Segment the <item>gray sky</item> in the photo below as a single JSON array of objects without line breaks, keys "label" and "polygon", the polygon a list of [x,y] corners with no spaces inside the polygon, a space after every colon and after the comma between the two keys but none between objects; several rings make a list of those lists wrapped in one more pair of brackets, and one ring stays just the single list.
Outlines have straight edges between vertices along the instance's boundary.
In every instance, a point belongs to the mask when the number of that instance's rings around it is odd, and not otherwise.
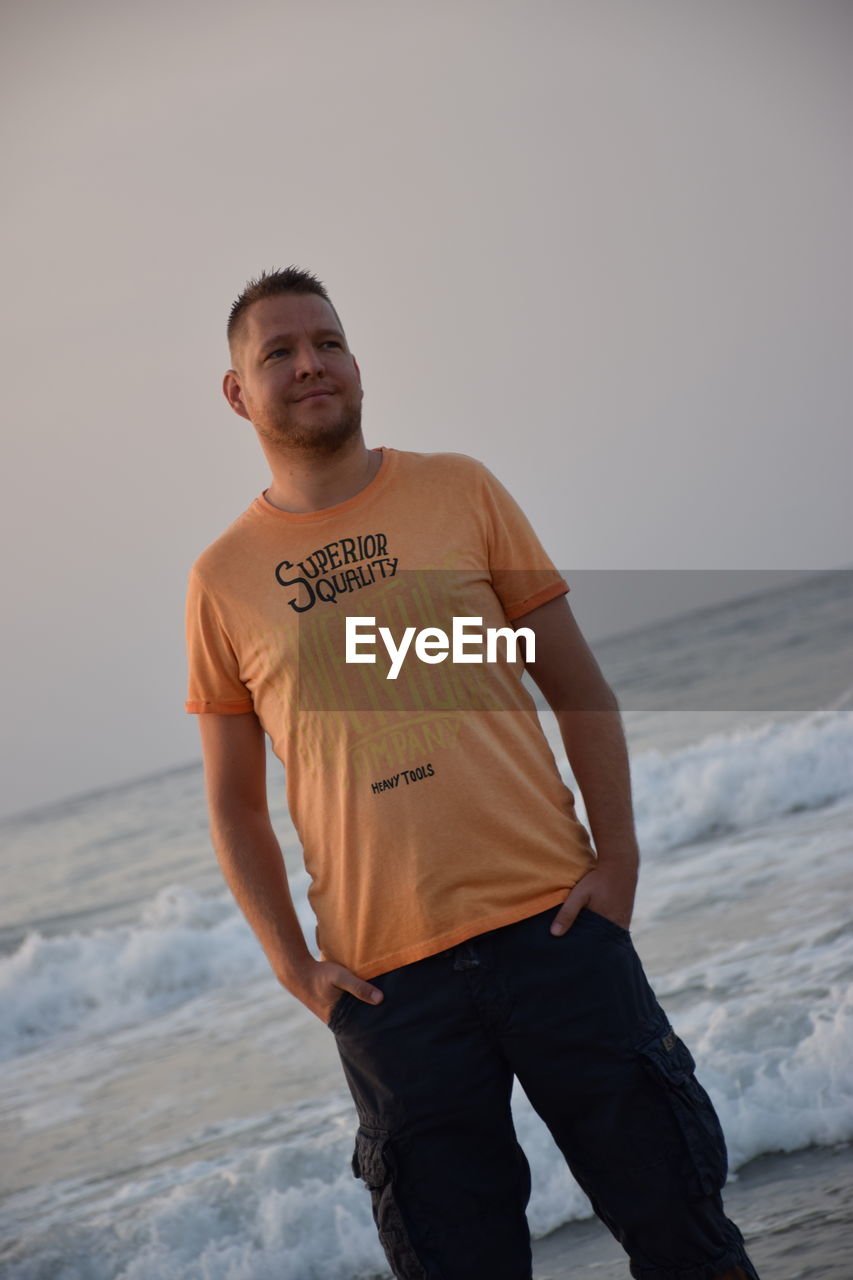
[{"label": "gray sky", "polygon": [[[231,301],[258,270],[295,263],[316,271],[329,287],[364,375],[367,444],[464,452],[483,459],[522,503],[561,569],[817,569],[851,565],[851,271],[850,60],[853,7],[843,0],[521,0],[268,2],[42,0],[5,8],[2,35],[3,266],[5,609],[3,814],[199,758],[196,722],[184,713],[183,599],[189,563],[269,482],[253,428],[230,411],[219,389],[228,360],[223,330]],[[569,599],[590,638],[597,626],[576,593]],[[626,597],[624,627],[638,623],[637,601]]]}]

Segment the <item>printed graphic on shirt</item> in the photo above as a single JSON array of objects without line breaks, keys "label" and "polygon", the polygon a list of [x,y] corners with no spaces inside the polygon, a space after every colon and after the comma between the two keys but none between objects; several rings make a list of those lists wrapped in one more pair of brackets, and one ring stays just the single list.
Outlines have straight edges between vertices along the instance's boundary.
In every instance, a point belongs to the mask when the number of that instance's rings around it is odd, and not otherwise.
[{"label": "printed graphic on shirt", "polygon": [[[417,713],[519,709],[518,679],[527,652],[506,620],[486,569],[399,569],[394,560],[394,575],[374,577],[366,590],[337,594],[319,585],[324,579],[303,579],[312,588],[314,603],[309,608],[307,592],[296,604],[297,643],[297,707],[299,711],[381,711]],[[357,621],[361,661],[347,661],[354,651],[350,637]],[[464,643],[450,642],[461,630],[464,618]],[[317,563],[302,562],[301,568],[317,568]],[[516,674],[507,681],[508,667]]]},{"label": "printed graphic on shirt", "polygon": [[[321,546],[297,562],[282,560],[275,567],[275,581],[287,590],[286,605],[297,616],[296,707],[299,712],[333,712],[344,716],[349,775],[359,782],[369,782],[374,795],[393,789],[387,779],[398,778],[397,785],[410,785],[405,763],[457,749],[462,712],[473,709],[497,711],[507,707],[507,693],[476,664],[409,662],[389,688],[387,655],[378,651],[376,664],[346,664],[346,618],[373,617],[376,627],[386,627],[398,636],[408,628],[451,627],[454,613],[470,605],[472,585],[489,604],[494,598],[484,570],[465,573],[457,569],[402,571],[384,532],[344,537]],[[434,764],[423,777],[435,776]],[[310,751],[316,764],[316,741]]]},{"label": "printed graphic on shirt", "polygon": [[460,744],[464,713],[447,713],[427,714],[401,722],[400,717],[382,716],[371,717],[371,725],[365,723],[353,728],[348,753],[348,768],[352,777],[359,784],[393,776],[402,770],[403,762],[407,763],[414,759],[431,759],[434,775],[439,771],[439,761],[442,756],[456,751]]},{"label": "printed graphic on shirt", "polygon": [[280,585],[292,592],[287,603],[295,613],[304,613],[314,608],[317,603],[336,604],[339,600],[387,578],[393,578],[397,571],[398,559],[388,554],[387,537],[383,532],[334,540],[316,549],[299,562],[293,563],[286,559],[276,565],[275,576]]},{"label": "printed graphic on shirt", "polygon": [[413,769],[404,769],[390,777],[380,779],[371,783],[371,791],[376,795],[393,790],[400,786],[407,786],[435,775],[435,771],[431,762]]}]

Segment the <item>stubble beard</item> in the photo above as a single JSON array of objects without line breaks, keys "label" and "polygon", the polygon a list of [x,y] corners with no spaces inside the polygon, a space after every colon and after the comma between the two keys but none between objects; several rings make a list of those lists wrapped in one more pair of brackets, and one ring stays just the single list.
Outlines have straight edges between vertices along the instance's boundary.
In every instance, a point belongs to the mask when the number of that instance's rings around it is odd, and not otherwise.
[{"label": "stubble beard", "polygon": [[256,430],[276,449],[286,453],[297,453],[304,456],[323,457],[333,456],[360,433],[362,411],[360,402],[345,407],[340,416],[333,422],[318,423],[310,428],[281,418],[277,418],[262,424],[255,423]]}]

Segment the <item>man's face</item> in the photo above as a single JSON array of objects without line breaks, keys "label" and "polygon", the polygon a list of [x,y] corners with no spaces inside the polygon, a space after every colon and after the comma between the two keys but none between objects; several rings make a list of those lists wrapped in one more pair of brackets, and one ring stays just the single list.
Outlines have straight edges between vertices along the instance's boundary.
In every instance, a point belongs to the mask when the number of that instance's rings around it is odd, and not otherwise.
[{"label": "man's face", "polygon": [[358,366],[349,349],[333,308],[317,294],[276,296],[253,303],[246,312],[243,338],[234,354],[236,368],[226,373],[222,389],[234,410],[251,421],[260,435],[272,444],[316,454],[332,454],[360,430],[363,393]]}]

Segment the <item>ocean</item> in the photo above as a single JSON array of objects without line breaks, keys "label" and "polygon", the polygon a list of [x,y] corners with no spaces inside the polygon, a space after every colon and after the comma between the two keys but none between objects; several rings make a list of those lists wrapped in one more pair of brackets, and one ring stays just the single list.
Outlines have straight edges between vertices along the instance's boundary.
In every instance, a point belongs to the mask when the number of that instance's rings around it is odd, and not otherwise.
[{"label": "ocean", "polygon": [[[0,909],[0,1130],[3,1136],[0,1273],[9,1280],[363,1280],[388,1276],[364,1188],[349,1166],[356,1120],[331,1033],[276,982],[254,937],[224,886],[208,837],[201,762],[21,814],[0,824],[4,889]],[[766,1153],[836,1146],[853,1138],[853,573],[837,570],[609,639],[592,647],[623,708],[642,861],[632,936],[658,997],[691,1050],[726,1131],[732,1172]],[[512,1111],[534,1175],[528,1218],[535,1238],[592,1213],[546,1130],[516,1085]],[[270,757],[269,793],[300,919],[312,945],[313,927],[299,845],[285,809],[282,767]],[[550,712],[542,720],[558,759],[563,759]],[[583,799],[565,767],[582,821]]]}]

